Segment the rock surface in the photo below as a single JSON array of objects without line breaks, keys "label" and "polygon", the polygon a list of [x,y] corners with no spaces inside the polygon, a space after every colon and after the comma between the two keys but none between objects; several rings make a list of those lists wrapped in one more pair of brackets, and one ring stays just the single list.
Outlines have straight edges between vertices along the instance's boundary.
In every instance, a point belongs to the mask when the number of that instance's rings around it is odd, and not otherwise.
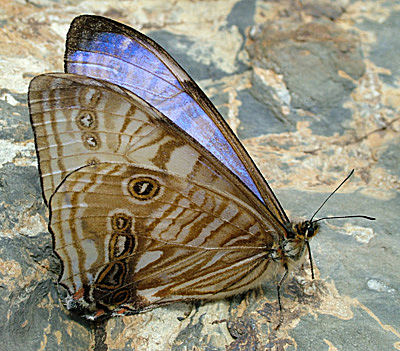
[{"label": "rock surface", "polygon": [[[400,1],[295,1],[215,0],[167,2],[159,0],[111,1],[18,0],[1,2],[0,95],[0,350],[251,350],[400,350],[400,240],[397,222],[400,211],[400,137],[400,74],[399,55]],[[279,318],[275,282],[268,282],[258,289],[222,301],[194,304],[178,303],[136,316],[115,318],[96,328],[71,316],[60,303],[57,286],[60,265],[52,250],[51,237],[47,229],[47,210],[42,199],[26,97],[29,80],[39,73],[62,71],[65,36],[72,18],[83,13],[92,13],[110,17],[140,30],[161,44],[201,86],[237,133],[291,217],[309,218],[323,200],[354,167],[356,175],[325,206],[320,215],[367,214],[377,217],[375,223],[358,219],[324,222],[320,233],[311,243],[317,277],[311,281],[309,265],[289,279],[284,289],[282,326],[275,331]]]}]

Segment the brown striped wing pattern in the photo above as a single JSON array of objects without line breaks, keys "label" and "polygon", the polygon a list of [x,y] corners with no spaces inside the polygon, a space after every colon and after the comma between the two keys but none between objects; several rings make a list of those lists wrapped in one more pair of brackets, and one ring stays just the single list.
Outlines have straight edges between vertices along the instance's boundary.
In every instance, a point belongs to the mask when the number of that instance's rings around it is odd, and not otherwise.
[{"label": "brown striped wing pattern", "polygon": [[104,81],[73,74],[46,74],[32,79],[29,92],[29,103],[39,162],[44,198],[50,209],[50,229],[54,237],[55,250],[62,260],[63,268],[60,283],[68,289],[67,307],[92,316],[101,311],[117,313],[138,312],[165,303],[190,299],[219,298],[235,294],[260,284],[275,268],[276,262],[269,258],[268,251],[285,235],[283,226],[246,186],[208,151],[146,102],[123,88]]}]

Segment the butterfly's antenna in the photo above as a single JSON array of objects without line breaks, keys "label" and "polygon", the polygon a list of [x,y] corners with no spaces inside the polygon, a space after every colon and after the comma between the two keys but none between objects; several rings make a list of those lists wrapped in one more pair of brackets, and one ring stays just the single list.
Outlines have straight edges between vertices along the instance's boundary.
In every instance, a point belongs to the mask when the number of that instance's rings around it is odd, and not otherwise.
[{"label": "butterfly's antenna", "polygon": [[347,215],[343,216],[336,216],[326,217],[320,218],[314,221],[313,223],[315,223],[322,220],[333,219],[353,218],[363,218],[369,220],[374,220],[377,218],[373,217],[364,215]]},{"label": "butterfly's antenna", "polygon": [[[315,223],[322,220],[331,219],[355,218],[362,218],[370,220],[375,220],[375,218],[373,217],[368,216],[364,215],[353,215],[337,216],[333,216],[320,218],[314,221],[313,220],[313,219],[320,210],[325,204],[338,190],[353,174],[354,172],[354,168],[349,174],[339,185],[323,202],[317,210],[313,215],[309,221],[311,223]],[[310,246],[308,240],[305,240],[307,247],[309,255],[309,260],[310,262],[312,279],[314,279],[314,275],[313,264]]]},{"label": "butterfly's antenna", "polygon": [[354,168],[350,173],[339,185],[323,202],[313,215],[310,220],[310,222],[313,222],[313,219],[320,210],[325,204],[338,190],[353,174],[354,172]]}]

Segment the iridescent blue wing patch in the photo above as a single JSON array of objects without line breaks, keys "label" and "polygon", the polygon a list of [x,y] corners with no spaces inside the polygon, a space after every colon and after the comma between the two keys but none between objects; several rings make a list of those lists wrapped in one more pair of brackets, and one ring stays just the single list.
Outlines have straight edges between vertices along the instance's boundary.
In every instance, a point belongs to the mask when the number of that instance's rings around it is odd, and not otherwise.
[{"label": "iridescent blue wing patch", "polygon": [[288,220],[280,204],[250,157],[222,117],[210,101],[196,84],[168,53],[152,40],[133,29],[104,17],[84,15],[76,18],[71,25],[67,38],[65,58],[65,72],[87,76],[108,81],[125,88],[137,95],[161,112],[203,146],[240,179],[260,200],[266,204],[270,212],[282,222],[287,222]]}]

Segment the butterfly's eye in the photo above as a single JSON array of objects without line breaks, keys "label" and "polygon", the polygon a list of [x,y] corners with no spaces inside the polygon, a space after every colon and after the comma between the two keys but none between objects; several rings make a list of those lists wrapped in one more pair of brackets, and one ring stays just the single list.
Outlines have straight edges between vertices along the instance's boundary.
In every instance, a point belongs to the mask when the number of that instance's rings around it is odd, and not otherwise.
[{"label": "butterfly's eye", "polygon": [[318,231],[319,227],[317,223],[310,223],[309,221],[308,226],[306,233],[307,238],[310,238],[316,235]]}]

